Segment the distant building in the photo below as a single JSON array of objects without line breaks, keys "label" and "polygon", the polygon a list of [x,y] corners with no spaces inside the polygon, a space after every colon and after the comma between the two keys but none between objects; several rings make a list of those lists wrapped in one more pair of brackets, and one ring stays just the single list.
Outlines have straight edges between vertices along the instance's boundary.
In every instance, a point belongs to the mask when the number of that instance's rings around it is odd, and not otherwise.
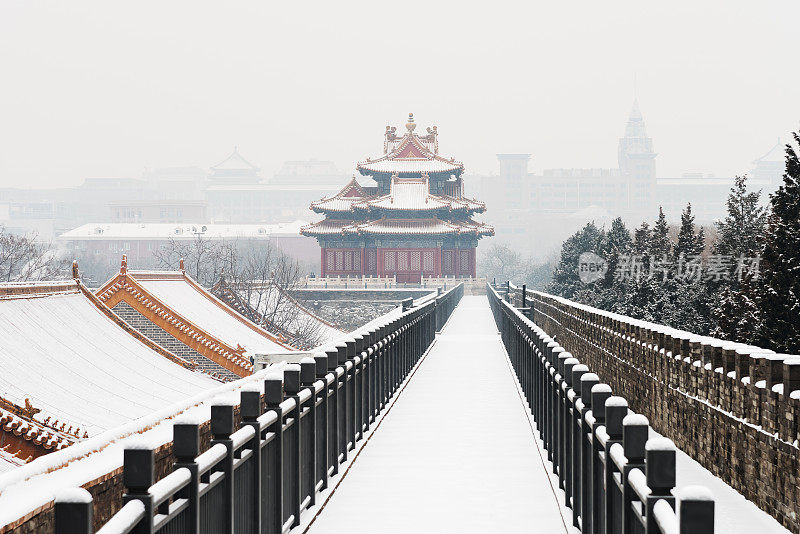
[{"label": "distant building", "polygon": [[226,241],[230,242],[252,240],[270,242],[274,247],[303,262],[314,262],[319,256],[319,248],[314,240],[299,235],[300,228],[308,223],[299,220],[291,223],[269,224],[216,224],[199,222],[174,224],[158,223],[88,223],[60,235],[58,241],[81,255],[103,265],[113,265],[118,264],[120,254],[127,254],[128,258],[140,265],[152,266],[155,259],[153,253],[175,241],[190,242],[196,240]]}]

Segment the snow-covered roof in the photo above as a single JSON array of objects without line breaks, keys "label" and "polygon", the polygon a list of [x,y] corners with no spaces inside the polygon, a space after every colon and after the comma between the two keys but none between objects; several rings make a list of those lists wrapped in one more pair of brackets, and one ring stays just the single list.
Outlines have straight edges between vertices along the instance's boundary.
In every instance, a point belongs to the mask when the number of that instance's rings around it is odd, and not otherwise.
[{"label": "snow-covered roof", "polygon": [[463,164],[453,158],[448,159],[438,155],[438,131],[436,127],[428,128],[427,135],[420,135],[415,133],[416,125],[413,118],[413,114],[409,114],[409,120],[406,125],[407,133],[401,137],[396,135],[396,128],[387,126],[384,145],[384,154],[377,158],[370,158],[357,164],[357,169],[364,175],[383,174],[416,175],[425,172],[429,174],[442,173],[450,173],[461,174],[464,170]]},{"label": "snow-covered roof", "polygon": [[311,210],[322,213],[327,212],[347,212],[351,211],[353,203],[362,200],[368,196],[365,190],[357,181],[354,176],[340,191],[333,195],[311,203]]},{"label": "snow-covered roof", "polygon": [[309,223],[305,221],[297,220],[289,223],[265,224],[226,224],[204,223],[88,223],[60,235],[58,239],[67,241],[106,240],[193,240],[199,237],[210,240],[251,239],[268,239],[272,236],[298,236],[301,227]]},{"label": "snow-covered roof", "polygon": [[477,211],[485,211],[485,204],[475,200],[450,196],[436,195],[430,193],[429,177],[427,173],[423,173],[421,177],[411,177],[401,178],[396,175],[392,176],[390,186],[390,194],[377,197],[370,197],[353,203],[352,208],[369,210],[370,209],[400,211],[466,210]]},{"label": "snow-covered roof", "polygon": [[324,220],[304,226],[301,230],[301,234],[308,236],[314,236],[337,235],[342,233],[344,227],[352,225],[354,221],[347,219],[324,219]]},{"label": "snow-covered roof", "polygon": [[221,278],[214,287],[213,292],[230,305],[257,323],[273,331],[279,331],[287,336],[289,344],[298,348],[309,349],[317,345],[330,343],[343,337],[345,333],[307,309],[282,288],[269,282],[263,283],[256,282],[233,284]]},{"label": "snow-covered roof", "polygon": [[462,221],[445,221],[437,218],[415,219],[397,219],[383,218],[376,220],[353,224],[343,228],[344,233],[361,234],[371,234],[406,235],[411,234],[434,235],[462,234],[493,235],[495,230],[490,226],[470,220]]},{"label": "snow-covered roof", "polygon": [[238,151],[238,147],[236,147],[233,152],[223,161],[211,167],[214,171],[227,171],[234,170],[239,171],[243,170],[250,171],[258,171],[259,169],[244,158],[240,154]]},{"label": "snow-covered roof", "polygon": [[785,152],[785,146],[781,142],[780,137],[776,143],[767,153],[753,161],[753,163],[766,162],[784,162],[786,157]]},{"label": "snow-covered roof", "polygon": [[97,290],[98,298],[113,308],[119,302],[124,301],[174,337],[200,354],[241,377],[251,373],[250,355],[258,353],[292,350],[276,336],[259,327],[205,289],[183,271],[127,271],[127,259],[123,256],[122,268],[118,274]]},{"label": "snow-covered roof", "polygon": [[[288,348],[265,333],[211,294],[194,284],[188,283],[187,279],[177,280],[165,278],[138,279],[139,283],[151,294],[200,328],[209,332],[231,346],[242,346],[247,354],[252,354],[273,351],[283,351]],[[131,272],[132,276],[136,279],[136,272]]]},{"label": "snow-covered roof", "polygon": [[54,448],[51,439],[68,444],[140,417],[219,383],[208,376],[192,370],[193,366],[134,333],[115,315],[76,281],[24,286],[19,284],[0,286],[0,367],[0,396],[6,403],[0,407],[0,419],[4,419],[4,428],[38,434],[32,437],[48,449]]}]

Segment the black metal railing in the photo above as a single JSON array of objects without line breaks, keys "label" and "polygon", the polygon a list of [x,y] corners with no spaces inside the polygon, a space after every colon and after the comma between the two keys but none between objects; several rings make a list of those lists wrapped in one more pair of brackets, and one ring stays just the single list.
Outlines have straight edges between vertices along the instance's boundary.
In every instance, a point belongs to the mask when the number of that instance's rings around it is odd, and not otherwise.
[{"label": "black metal railing", "polygon": [[[264,383],[242,388],[238,402],[242,425],[235,429],[235,400],[217,400],[211,407],[211,446],[200,454],[200,421],[177,420],[173,427],[173,472],[155,482],[155,452],[152,446],[128,446],[124,451],[123,479],[126,488],[122,508],[97,532],[104,534],[198,533],[219,534],[277,534],[299,525],[301,512],[314,504],[317,493],[328,488],[329,478],[338,474],[339,468],[388,404],[403,381],[434,340],[436,331],[442,327],[464,294],[461,284],[414,307],[406,303],[400,316],[295,365],[288,365],[281,374],[268,375]],[[55,501],[55,529],[57,534],[83,534],[92,533],[93,502],[87,491],[69,491]]]},{"label": "black metal railing", "polygon": [[507,302],[510,284],[505,284],[497,290],[489,285],[487,292],[493,314],[511,362],[529,406],[559,486],[565,492],[565,505],[572,509],[573,525],[586,534],[705,534],[714,532],[714,502],[709,491],[699,486],[685,488],[677,505],[673,492],[676,480],[676,448],[667,438],[650,438],[649,423],[645,416],[631,412],[625,398],[612,395],[612,389],[531,321],[524,312]]}]

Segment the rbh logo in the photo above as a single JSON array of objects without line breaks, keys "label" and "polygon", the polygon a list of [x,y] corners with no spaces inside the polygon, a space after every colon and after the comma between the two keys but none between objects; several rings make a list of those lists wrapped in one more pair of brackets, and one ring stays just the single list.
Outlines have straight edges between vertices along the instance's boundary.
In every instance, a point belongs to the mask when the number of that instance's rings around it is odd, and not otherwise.
[{"label": "rbh logo", "polygon": [[608,265],[605,259],[598,255],[592,252],[585,252],[580,255],[578,262],[578,272],[580,280],[586,284],[592,283],[604,277],[608,270]]}]

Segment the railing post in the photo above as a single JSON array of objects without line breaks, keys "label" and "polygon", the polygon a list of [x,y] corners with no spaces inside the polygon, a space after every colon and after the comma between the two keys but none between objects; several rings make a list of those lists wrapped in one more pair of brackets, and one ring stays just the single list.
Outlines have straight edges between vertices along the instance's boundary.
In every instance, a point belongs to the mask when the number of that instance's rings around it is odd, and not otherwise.
[{"label": "railing post", "polygon": [[192,533],[199,532],[199,486],[200,482],[198,466],[195,460],[200,453],[199,422],[185,417],[177,419],[173,426],[173,453],[176,458],[174,469],[186,468],[190,473],[191,477],[188,486],[179,493],[180,498],[186,498],[188,502],[187,519],[188,531]]},{"label": "railing post", "polygon": [[632,534],[633,530],[634,520],[632,513],[633,490],[627,480],[629,472],[634,468],[645,469],[645,444],[648,438],[649,430],[649,423],[646,417],[640,414],[629,414],[623,420],[623,448],[627,463],[621,477],[623,490],[622,508],[623,516],[623,534]]},{"label": "railing post", "polygon": [[55,534],[93,534],[93,507],[91,494],[83,488],[69,488],[56,492],[54,502],[54,520]]},{"label": "railing post", "polygon": [[571,501],[570,505],[573,512],[573,526],[580,527],[578,520],[581,516],[582,510],[581,506],[582,496],[581,481],[583,438],[582,440],[581,423],[582,414],[579,408],[579,398],[581,390],[581,379],[584,374],[588,373],[588,367],[584,364],[577,364],[572,369],[572,381],[573,393],[569,409],[571,415],[570,419],[571,433],[572,459],[572,486]]},{"label": "railing post", "polygon": [[606,430],[609,437],[605,447],[606,463],[605,479],[606,483],[605,520],[605,533],[610,534],[616,534],[622,532],[622,495],[616,492],[616,485],[614,477],[614,464],[610,454],[611,447],[617,443],[621,443],[623,439],[623,421],[628,412],[628,404],[626,399],[617,396],[606,399]]},{"label": "railing post", "polygon": [[[612,391],[609,385],[600,383],[593,386],[591,390],[591,406],[594,423],[591,429],[592,442],[591,447],[591,474],[593,482],[591,488],[592,498],[591,502],[593,514],[592,521],[593,530],[599,534],[603,533],[603,527],[605,523],[605,502],[607,495],[604,491],[605,483],[603,464],[600,458],[600,452],[604,450],[597,433],[600,426],[606,426],[606,402],[611,396]],[[606,462],[610,460],[606,456]]]},{"label": "railing post", "polygon": [[229,398],[223,397],[215,400],[211,407],[211,422],[212,444],[222,443],[227,449],[226,456],[222,462],[224,474],[224,490],[225,496],[223,508],[221,512],[225,518],[225,534],[232,534],[234,529],[234,508],[233,504],[234,496],[234,485],[233,481],[234,473],[233,465],[234,459],[233,443],[229,436],[235,431],[234,418],[234,408]]},{"label": "railing post", "polygon": [[564,468],[560,471],[559,478],[565,492],[565,505],[569,506],[571,502],[573,486],[572,475],[574,467],[573,460],[572,433],[571,404],[570,395],[575,395],[572,388],[573,372],[574,367],[580,363],[576,358],[572,357],[563,361],[564,372],[564,379],[567,387],[563,391],[562,403],[561,430],[563,447],[562,448],[562,457],[560,461]]},{"label": "railing post", "polygon": [[284,484],[283,467],[283,415],[280,404],[283,400],[283,380],[279,375],[266,377],[264,384],[266,408],[276,413],[276,420],[273,439],[274,449],[271,465],[267,469],[273,480],[274,492],[264,513],[268,527],[268,532],[281,534],[283,530],[283,488]]},{"label": "railing post", "polygon": [[132,534],[153,534],[154,524],[153,525],[154,502],[149,490],[154,482],[154,451],[150,444],[143,441],[137,442],[136,441],[127,444],[123,452],[123,482],[126,488],[126,492],[123,496],[123,505],[133,500],[141,501],[144,506],[145,514],[142,520],[131,530]]},{"label": "railing post", "polygon": [[679,504],[679,530],[678,534],[714,534],[714,514],[715,504],[711,493],[705,486],[687,486],[680,491],[681,497]]},{"label": "railing post", "polygon": [[301,490],[301,425],[300,416],[302,412],[299,396],[301,386],[300,377],[301,367],[296,364],[288,364],[284,370],[284,390],[287,397],[295,400],[295,406],[290,416],[294,419],[293,424],[295,428],[293,434],[295,439],[286,446],[291,448],[291,456],[297,460],[293,465],[284,466],[285,472],[291,472],[289,491],[291,498],[293,520],[292,527],[300,525],[300,506],[302,501]]},{"label": "railing post", "polygon": [[340,463],[348,460],[348,440],[350,420],[350,415],[348,409],[348,399],[349,395],[347,386],[348,382],[347,361],[347,343],[340,343],[336,345],[337,351],[337,360],[338,366],[342,368],[342,374],[338,378],[339,396],[337,400],[337,406],[338,412],[337,417],[339,425],[338,432],[339,436],[338,450],[341,457]]},{"label": "railing post", "polygon": [[[300,367],[300,376],[301,386],[308,389],[310,393],[309,410],[306,416],[310,418],[310,423],[311,435],[307,440],[309,450],[306,452],[308,465],[307,466],[308,479],[306,482],[309,489],[310,506],[314,505],[316,501],[316,478],[317,442],[316,438],[317,434],[317,397],[314,384],[316,380],[316,362],[314,358],[309,357],[305,357],[301,360]],[[301,498],[302,496],[302,484],[300,484],[301,490]]]},{"label": "railing post", "polygon": [[592,410],[592,388],[599,383],[599,377],[594,373],[587,373],[581,376],[580,397],[582,405],[579,409],[580,415],[581,462],[580,466],[581,478],[581,533],[589,534],[593,532],[593,507],[595,503],[592,499],[594,483],[592,454],[594,447],[594,438],[592,426],[588,420],[587,414]]},{"label": "railing post", "polygon": [[647,440],[645,448],[646,452],[645,472],[647,483],[651,493],[647,498],[646,509],[647,534],[656,534],[660,533],[653,511],[654,504],[659,500],[666,500],[674,510],[675,504],[675,498],[672,493],[676,480],[676,450],[672,441],[664,437]]},{"label": "railing post", "polygon": [[340,426],[339,421],[339,398],[338,394],[339,382],[337,370],[338,366],[338,349],[334,347],[326,349],[327,367],[328,373],[332,374],[333,379],[329,387],[329,393],[328,419],[327,423],[329,431],[328,446],[328,462],[332,470],[331,474],[335,475],[338,474],[339,457],[339,430]]},{"label": "railing post", "polygon": [[[256,383],[242,389],[240,393],[240,411],[242,419],[242,426],[251,426],[255,432],[248,447],[252,452],[251,463],[254,475],[250,492],[251,499],[254,504],[250,510],[254,532],[260,533],[262,528],[261,503],[262,472],[261,459],[261,434],[258,419],[262,414],[261,391],[260,385]],[[237,495],[237,500],[245,497]]]},{"label": "railing post", "polygon": [[327,489],[328,485],[329,471],[329,414],[328,410],[329,396],[329,391],[327,382],[328,364],[328,358],[325,353],[319,352],[314,355],[316,379],[322,381],[320,416],[316,420],[315,432],[320,432],[321,442],[319,444],[321,451],[317,456],[317,461],[321,463],[320,470],[322,474],[320,490]]}]

